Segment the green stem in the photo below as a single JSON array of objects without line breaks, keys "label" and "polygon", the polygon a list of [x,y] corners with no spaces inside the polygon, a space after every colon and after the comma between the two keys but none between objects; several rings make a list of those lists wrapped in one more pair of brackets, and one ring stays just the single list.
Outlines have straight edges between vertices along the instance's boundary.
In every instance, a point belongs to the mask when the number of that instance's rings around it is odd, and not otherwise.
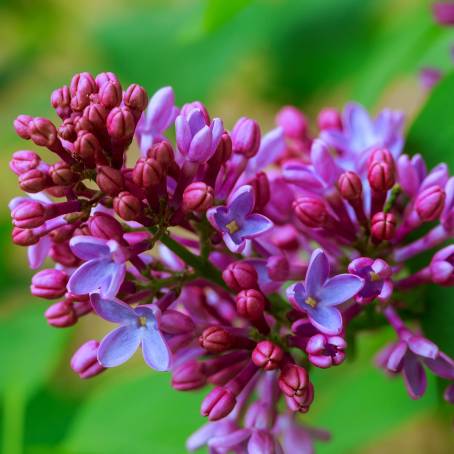
[{"label": "green stem", "polygon": [[22,454],[23,450],[23,436],[25,409],[25,403],[24,394],[20,386],[10,385],[6,390],[3,403],[4,407],[3,422],[3,434],[2,452],[5,454]]}]

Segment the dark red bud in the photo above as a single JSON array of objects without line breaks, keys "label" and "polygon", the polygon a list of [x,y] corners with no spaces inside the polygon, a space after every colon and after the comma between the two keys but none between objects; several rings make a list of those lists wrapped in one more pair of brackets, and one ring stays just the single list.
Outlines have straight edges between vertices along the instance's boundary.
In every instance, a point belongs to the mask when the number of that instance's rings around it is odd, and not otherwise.
[{"label": "dark red bud", "polygon": [[54,261],[68,268],[76,267],[80,264],[80,259],[73,254],[67,242],[62,243],[57,243],[53,245],[50,250],[49,255]]},{"label": "dark red bud", "polygon": [[101,88],[105,83],[109,82],[116,83],[120,83],[117,77],[114,73],[110,72],[105,72],[98,74],[95,79],[96,85],[97,83],[98,88]]},{"label": "dark red bud", "polygon": [[236,303],[237,311],[240,316],[246,318],[250,320],[257,320],[263,316],[265,305],[265,298],[261,292],[252,288],[247,290],[243,290],[239,293],[237,295],[235,299]]},{"label": "dark red bud", "polygon": [[45,312],[45,316],[48,322],[48,324],[54,327],[61,328],[68,327],[74,325],[77,321],[77,316],[74,310],[72,303],[65,301],[61,301],[50,306]]},{"label": "dark red bud", "polygon": [[278,346],[269,340],[265,340],[258,343],[254,350],[252,354],[252,360],[254,364],[268,371],[278,369],[284,356],[283,350]]},{"label": "dark red bud", "polygon": [[415,204],[415,208],[418,215],[422,221],[427,222],[433,221],[439,218],[443,210],[446,198],[446,194],[444,190],[438,185],[434,185],[427,188],[417,195]]},{"label": "dark red bud", "polygon": [[371,221],[371,232],[372,236],[378,240],[391,240],[394,236],[396,228],[396,221],[395,216],[391,213],[377,212],[373,217]]},{"label": "dark red bud", "polygon": [[120,104],[122,99],[122,91],[121,87],[119,83],[109,81],[104,84],[99,90],[99,103],[108,109],[112,109]]},{"label": "dark red bud", "polygon": [[187,186],[183,194],[183,203],[182,201],[183,210],[187,212],[191,211],[200,212],[200,213],[205,212],[211,207],[213,206],[214,198],[214,191],[212,187],[207,185],[203,182],[195,182]]},{"label": "dark red bud", "polygon": [[105,193],[109,195],[114,196],[118,194],[123,189],[124,185],[123,178],[120,170],[107,166],[97,166],[97,174],[96,181],[100,189]]},{"label": "dark red bud", "polygon": [[283,393],[290,397],[295,396],[300,396],[304,394],[307,387],[309,383],[309,379],[307,371],[302,367],[295,364],[290,363],[283,368],[278,382],[279,386]]},{"label": "dark red bud", "polygon": [[297,217],[301,222],[307,226],[312,228],[316,228],[323,227],[326,223],[328,215],[326,207],[324,201],[316,197],[310,196],[304,196],[299,198],[293,202],[293,208]]},{"label": "dark red bud", "polygon": [[58,298],[64,295],[66,291],[66,285],[68,280],[68,276],[64,271],[55,269],[45,269],[34,275],[32,279],[31,291],[32,295],[47,299],[51,299]]},{"label": "dark red bud", "polygon": [[39,226],[43,224],[46,220],[46,207],[38,201],[29,199],[23,202],[16,206],[16,207],[11,214],[13,221],[14,226],[23,229],[31,229]]},{"label": "dark red bud", "polygon": [[30,246],[37,243],[39,241],[39,237],[33,233],[33,230],[29,229],[22,229],[14,226],[12,233],[12,240],[16,245],[23,246]]},{"label": "dark red bud", "polygon": [[29,124],[33,119],[34,118],[28,115],[19,115],[14,121],[14,127],[17,134],[22,138],[27,140],[30,139],[30,135]]},{"label": "dark red bud", "polygon": [[119,194],[115,198],[113,202],[113,206],[116,213],[123,219],[127,221],[135,220],[140,216],[142,212],[142,208],[141,203],[139,199],[128,192],[124,191]]},{"label": "dark red bud", "polygon": [[71,115],[71,106],[70,108],[71,98],[70,91],[68,86],[64,86],[57,89],[52,92],[51,97],[51,104],[56,111],[60,118],[65,119]]},{"label": "dark red bud", "polygon": [[258,277],[257,273],[255,269],[251,264],[241,261],[231,263],[223,272],[222,275],[224,281],[233,291],[238,292],[244,289],[258,289]]},{"label": "dark red bud", "polygon": [[126,107],[116,107],[112,109],[107,118],[106,123],[108,132],[111,137],[117,140],[126,140],[132,138],[135,130],[135,120],[133,115],[130,109]]},{"label": "dark red bud", "polygon": [[255,178],[248,183],[254,188],[255,196],[255,210],[261,210],[266,206],[270,199],[270,187],[268,178],[265,172],[260,172],[256,174]]},{"label": "dark red bud", "polygon": [[58,162],[49,168],[49,174],[54,184],[60,186],[68,186],[73,184],[77,182],[79,178],[79,175],[73,171],[70,165],[64,162]]},{"label": "dark red bud", "polygon": [[362,184],[361,179],[356,173],[351,171],[348,171],[340,175],[337,185],[340,193],[342,197],[346,200],[350,201],[358,199],[362,196]]},{"label": "dark red bud", "polygon": [[381,192],[385,192],[392,188],[395,183],[395,170],[392,165],[382,161],[372,161],[368,169],[368,180],[371,187],[374,191]]},{"label": "dark red bud", "polygon": [[232,411],[235,406],[236,402],[236,397],[230,390],[219,387],[216,387],[206,396],[202,403],[201,410],[201,414],[208,417],[210,421],[216,421],[225,417]]},{"label": "dark red bud", "polygon": [[147,93],[144,88],[137,84],[131,84],[126,90],[123,97],[124,104],[131,109],[137,111],[141,112],[145,110],[148,104],[148,97]]},{"label": "dark red bud", "polygon": [[172,376],[172,387],[180,391],[184,391],[198,389],[205,386],[207,379],[203,372],[202,364],[195,360],[191,360],[179,366],[173,371]]},{"label": "dark red bud", "polygon": [[132,174],[132,178],[135,184],[143,188],[147,189],[157,185],[163,177],[164,171],[161,163],[157,159],[151,158],[142,158],[137,161]]},{"label": "dark red bud", "polygon": [[83,379],[87,379],[95,376],[99,374],[106,369],[98,363],[97,357],[97,353],[99,346],[99,342],[95,340],[90,340],[81,346],[74,354],[71,360],[71,368]]},{"label": "dark red bud", "polygon": [[147,157],[155,159],[159,161],[164,168],[166,168],[171,165],[174,161],[174,152],[172,148],[171,144],[165,141],[163,141],[154,145],[149,149],[147,153]]},{"label": "dark red bud", "polygon": [[53,123],[49,120],[45,118],[39,117],[35,117],[29,122],[29,126],[30,138],[36,145],[46,147],[52,147],[58,139],[57,138],[57,131]]},{"label": "dark red bud", "polygon": [[37,169],[33,169],[24,173],[19,176],[19,185],[22,190],[26,192],[33,193],[40,192],[48,187],[50,182],[49,176],[45,173]]},{"label": "dark red bud", "polygon": [[74,155],[79,158],[83,160],[90,166],[94,166],[96,157],[101,151],[101,146],[98,140],[95,135],[89,132],[85,131],[81,131],[78,135],[77,139],[74,143]]},{"label": "dark red bud", "polygon": [[97,92],[98,90],[95,80],[91,74],[87,72],[84,72],[79,74],[74,75],[71,81],[70,87],[71,101],[71,107],[73,110],[80,111],[84,109],[88,105],[90,101],[90,95]]},{"label": "dark red bud", "polygon": [[24,151],[26,150],[13,153],[12,158],[9,164],[12,171],[18,175],[19,175],[35,168],[38,167],[41,161],[40,157],[35,153],[31,151]]},{"label": "dark red bud", "polygon": [[76,140],[77,136],[77,132],[74,123],[71,119],[66,119],[60,126],[58,129],[58,136],[62,138],[64,140],[72,142]]},{"label": "dark red bud", "polygon": [[108,114],[108,109],[101,104],[95,103],[96,104],[91,104],[86,107],[83,112],[83,117],[88,120],[91,125],[95,128],[99,130],[105,127],[106,121]]},{"label": "dark red bud", "polygon": [[230,334],[223,328],[219,326],[212,326],[204,330],[202,334],[199,338],[199,342],[202,348],[206,349],[209,353],[220,353],[232,348],[233,340]]},{"label": "dark red bud", "polygon": [[105,213],[97,213],[89,219],[88,224],[90,231],[91,235],[99,238],[108,239],[113,239],[119,242],[123,237],[123,229],[120,223],[115,219],[111,216]]},{"label": "dark red bud", "polygon": [[326,108],[319,112],[317,119],[317,125],[320,131],[332,129],[339,130],[343,128],[341,115],[336,109],[332,108]]}]

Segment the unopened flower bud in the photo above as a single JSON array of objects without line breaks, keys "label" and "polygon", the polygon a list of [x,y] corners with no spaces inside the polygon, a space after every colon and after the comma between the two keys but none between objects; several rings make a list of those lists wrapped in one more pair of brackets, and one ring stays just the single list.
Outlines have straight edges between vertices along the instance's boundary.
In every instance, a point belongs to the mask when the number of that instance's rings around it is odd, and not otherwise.
[{"label": "unopened flower bud", "polygon": [[152,158],[140,158],[137,162],[135,166],[132,174],[132,178],[135,184],[143,188],[147,189],[152,187],[158,185],[162,178],[163,178],[164,172],[162,164],[156,159]]},{"label": "unopened flower bud", "polygon": [[302,367],[295,364],[290,363],[285,366],[282,371],[280,375],[278,383],[280,388],[284,394],[290,397],[295,396],[300,396],[304,394],[309,383],[309,379],[307,371]]},{"label": "unopened flower bud", "polygon": [[163,168],[167,168],[174,160],[174,152],[172,148],[171,144],[166,141],[162,141],[155,144],[148,150],[147,157],[155,159],[160,162]]},{"label": "unopened flower bud", "polygon": [[69,117],[71,114],[71,106],[70,108],[71,98],[70,91],[68,86],[64,86],[57,89],[52,92],[51,97],[51,103],[53,107],[56,111],[60,118],[64,119]]},{"label": "unopened flower bud", "polygon": [[230,334],[223,328],[219,326],[212,326],[205,329],[202,334],[199,338],[199,342],[202,348],[206,349],[209,353],[220,353],[225,351],[231,348],[232,344],[232,338]]},{"label": "unopened flower bud", "polygon": [[206,383],[207,379],[203,372],[202,364],[195,360],[191,360],[176,368],[172,373],[172,387],[180,391],[194,390],[203,387]]},{"label": "unopened flower bud", "polygon": [[314,386],[310,382],[304,392],[300,395],[296,395],[289,397],[291,396],[286,395],[285,398],[287,405],[290,410],[295,412],[297,411],[301,413],[307,413],[313,401],[314,397]]},{"label": "unopened flower bud", "polygon": [[378,192],[385,192],[392,188],[395,183],[395,172],[393,167],[385,162],[373,161],[370,165],[368,169],[368,180],[370,185],[372,189]]},{"label": "unopened flower bud", "polygon": [[208,111],[206,107],[202,102],[198,101],[192,101],[194,102],[184,104],[181,109],[180,114],[187,118],[192,110],[197,109],[201,112],[206,125],[210,125],[210,117]]},{"label": "unopened flower bud", "polygon": [[12,240],[16,245],[23,246],[30,246],[37,243],[40,237],[34,234],[33,230],[29,229],[22,229],[14,226],[12,233]]},{"label": "unopened flower bud", "polygon": [[113,139],[120,140],[127,140],[133,137],[134,132],[135,128],[135,120],[133,115],[130,109],[126,107],[116,107],[112,109],[107,118],[106,123],[107,129],[109,134]]},{"label": "unopened flower bud", "polygon": [[288,279],[289,275],[290,268],[289,263],[287,259],[284,255],[277,255],[275,256],[270,256],[267,260],[266,264],[266,268],[268,275],[272,280],[279,281],[284,281]]},{"label": "unopened flower bud", "polygon": [[254,188],[255,198],[255,210],[258,211],[263,209],[268,203],[270,199],[270,186],[268,178],[266,172],[260,172],[256,174],[253,180],[248,183]]},{"label": "unopened flower bud", "polygon": [[53,242],[59,243],[64,242],[70,239],[73,235],[75,230],[75,226],[72,224],[66,224],[51,231],[49,234]]},{"label": "unopened flower bud", "polygon": [[284,106],[278,113],[276,117],[276,121],[277,125],[282,127],[284,131],[285,136],[294,139],[300,139],[304,138],[307,132],[308,127],[308,123],[306,118],[300,110],[293,106]]},{"label": "unopened flower bud", "polygon": [[385,148],[376,148],[371,151],[371,152],[368,158],[367,163],[368,167],[372,165],[372,163],[376,162],[380,162],[385,163],[389,165],[394,172],[395,168],[395,162],[393,157],[389,150]]},{"label": "unopened flower bud", "polygon": [[118,242],[122,240],[123,236],[123,229],[120,223],[115,219],[111,216],[105,213],[97,213],[89,219],[88,224],[90,231],[91,235],[99,238],[108,239],[112,239]]},{"label": "unopened flower bud", "polygon": [[323,227],[326,222],[328,214],[325,204],[320,198],[312,196],[304,196],[299,198],[293,202],[293,207],[295,214],[300,221],[307,226],[312,228],[316,228]]},{"label": "unopened flower bud", "polygon": [[57,263],[69,268],[75,267],[80,264],[80,259],[74,255],[72,251],[67,242],[62,242],[64,243],[59,243],[53,244],[49,252],[49,256]]},{"label": "unopened flower bud", "polygon": [[59,127],[57,132],[59,137],[60,137],[64,140],[72,142],[76,140],[77,138],[77,132],[74,123],[72,119],[67,119],[63,121],[63,122]]},{"label": "unopened flower bud", "polygon": [[160,321],[160,329],[164,332],[168,334],[174,335],[183,334],[187,333],[194,332],[195,328],[194,323],[190,317],[179,311],[171,309],[167,309],[162,315]]},{"label": "unopened flower bud", "polygon": [[120,84],[116,82],[112,82],[108,81],[99,90],[98,99],[99,103],[108,109],[112,109],[120,104],[122,99],[122,89]]},{"label": "unopened flower bud", "polygon": [[430,269],[431,277],[433,282],[439,285],[446,286],[450,286],[454,285],[454,245],[449,245],[442,249],[437,252],[434,256],[432,260],[430,265]]},{"label": "unopened flower bud", "polygon": [[124,186],[123,178],[120,170],[107,166],[97,166],[97,174],[96,181],[100,189],[105,193],[109,195],[114,196],[118,194],[122,190]]},{"label": "unopened flower bud", "polygon": [[320,111],[317,118],[317,125],[320,131],[329,130],[333,129],[336,130],[342,130],[343,127],[342,120],[340,113],[336,109],[327,107]]},{"label": "unopened flower bud", "polygon": [[422,221],[427,222],[433,221],[439,218],[443,210],[446,197],[445,191],[438,185],[433,185],[435,186],[430,186],[418,194],[415,204],[415,208],[418,215]]},{"label": "unopened flower bud", "polygon": [[40,192],[48,187],[50,182],[49,176],[45,173],[40,170],[36,169],[32,169],[24,173],[19,176],[19,185],[22,190],[29,193],[35,193]]},{"label": "unopened flower bud", "polygon": [[28,115],[19,115],[14,121],[14,127],[17,134],[22,138],[27,140],[30,139],[30,133],[29,124],[33,119],[34,118]]},{"label": "unopened flower bud", "polygon": [[31,292],[34,296],[47,299],[53,299],[58,298],[64,295],[66,291],[66,285],[68,280],[68,276],[64,271],[55,269],[45,269],[35,274],[32,279]]},{"label": "unopened flower bud", "polygon": [[101,146],[98,140],[95,135],[90,132],[85,131],[81,131],[78,135],[77,139],[74,143],[74,155],[87,162],[88,166],[89,165],[94,167],[96,155],[101,152]]},{"label": "unopened flower bud", "polygon": [[293,225],[287,224],[287,225],[280,227],[273,233],[272,238],[273,243],[279,248],[284,250],[288,250],[292,251],[297,249],[299,245],[298,233]]},{"label": "unopened flower bud", "polygon": [[236,292],[245,289],[258,289],[258,277],[257,273],[255,269],[251,264],[241,261],[231,263],[223,272],[222,275],[223,281],[227,284],[229,288]]},{"label": "unopened flower bud", "polygon": [[396,221],[395,216],[391,213],[377,212],[373,217],[371,221],[371,233],[374,238],[378,240],[391,240],[394,236],[396,228]]},{"label": "unopened flower bud", "polygon": [[345,357],[345,350],[347,345],[344,339],[339,336],[331,336],[320,333],[310,337],[306,347],[306,351],[309,361],[316,366],[322,368],[326,368],[338,365],[342,363]]},{"label": "unopened flower bud", "polygon": [[74,310],[73,304],[65,300],[54,304],[50,306],[45,312],[45,316],[47,320],[49,325],[56,327],[61,328],[72,326],[77,322],[77,316]]},{"label": "unopened flower bud", "polygon": [[71,81],[70,87],[71,101],[71,108],[76,111],[81,111],[89,104],[90,100],[90,95],[97,92],[98,90],[95,80],[91,74],[87,72],[85,72],[78,74],[74,75]]},{"label": "unopened flower bud", "polygon": [[200,182],[195,182],[186,187],[183,194],[183,198],[182,205],[185,212],[193,211],[201,213],[206,212],[209,208],[213,206],[214,198],[214,191],[212,187],[204,183],[199,181]]},{"label": "unopened flower bud", "polygon": [[31,229],[37,227],[41,225],[45,222],[46,218],[46,207],[38,201],[30,199],[20,203],[14,209],[11,214],[13,221],[14,226],[23,229]]},{"label": "unopened flower bud", "polygon": [[260,147],[261,137],[261,133],[260,128],[257,122],[246,117],[243,117],[238,120],[233,129],[231,135],[234,153],[241,154],[248,158],[254,157]]},{"label": "unopened flower bud", "polygon": [[147,93],[144,88],[137,84],[131,84],[126,90],[123,96],[123,100],[125,105],[131,109],[135,111],[141,112],[145,110],[148,104],[148,97]]},{"label": "unopened flower bud", "polygon": [[278,368],[284,356],[283,350],[278,346],[272,342],[268,340],[263,341],[259,342],[253,351],[252,356],[252,360],[257,366],[262,368],[267,371],[274,370]]},{"label": "unopened flower bud", "polygon": [[116,83],[120,83],[117,77],[114,73],[110,72],[105,72],[98,74],[95,79],[95,81],[99,89],[106,83],[109,82]]},{"label": "unopened flower bud", "polygon": [[210,160],[210,162],[214,162],[216,166],[220,166],[224,164],[228,160],[229,160],[232,154],[233,150],[232,140],[230,136],[227,132],[224,132],[221,137],[219,144],[216,149],[214,154]]},{"label": "unopened flower bud", "polygon": [[114,209],[117,214],[123,219],[127,221],[135,220],[140,216],[142,212],[142,208],[140,200],[129,192],[123,191],[114,199],[113,204]]},{"label": "unopened flower bud", "polygon": [[236,398],[234,394],[229,390],[221,387],[216,387],[206,396],[202,403],[201,410],[201,414],[208,417],[210,421],[216,421],[225,417],[232,411],[235,406],[236,402]]},{"label": "unopened flower bud", "polygon": [[41,160],[39,156],[35,153],[31,151],[24,151],[26,150],[13,153],[12,158],[9,164],[12,171],[17,175],[19,175],[28,171],[36,168],[40,164]]},{"label": "unopened flower bud", "polygon": [[337,185],[340,193],[342,197],[346,200],[350,201],[355,200],[361,197],[363,188],[362,187],[362,183],[360,178],[356,172],[348,171],[340,175]]},{"label": "unopened flower bud", "polygon": [[39,117],[35,117],[30,121],[28,125],[30,134],[30,138],[36,145],[46,147],[50,147],[56,143],[57,139],[57,131],[53,123],[49,120],[45,118]]},{"label": "unopened flower bud", "polygon": [[79,175],[73,171],[70,165],[64,162],[58,162],[49,168],[49,174],[54,184],[60,186],[68,186],[78,181]]},{"label": "unopened flower bud", "polygon": [[83,379],[87,379],[96,376],[106,369],[97,361],[97,354],[99,346],[99,342],[95,340],[90,340],[81,346],[74,354],[71,360],[71,368]]},{"label": "unopened flower bud", "polygon": [[263,316],[263,312],[265,307],[265,298],[261,292],[252,288],[247,290],[243,290],[237,294],[235,299],[236,303],[237,311],[240,316],[245,318],[249,320],[257,320]]},{"label": "unopened flower bud", "polygon": [[99,103],[92,103],[85,108],[83,112],[83,117],[87,119],[96,129],[100,130],[105,127],[106,121],[108,114],[108,109],[103,105]]},{"label": "unopened flower bud", "polygon": [[80,115],[73,120],[74,126],[77,133],[86,132],[93,132],[95,129],[95,127],[87,117],[83,115]]}]

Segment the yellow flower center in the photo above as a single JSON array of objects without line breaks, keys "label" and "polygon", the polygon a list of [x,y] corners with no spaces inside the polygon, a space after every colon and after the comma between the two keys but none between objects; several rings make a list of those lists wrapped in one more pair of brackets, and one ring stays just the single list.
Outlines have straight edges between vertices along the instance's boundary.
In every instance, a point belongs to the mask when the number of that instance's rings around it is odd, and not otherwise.
[{"label": "yellow flower center", "polygon": [[147,323],[147,318],[143,316],[140,316],[138,320],[138,323],[140,327],[145,327]]},{"label": "yellow flower center", "polygon": [[370,279],[372,282],[376,282],[380,280],[381,279],[379,275],[376,272],[372,271],[368,274],[370,275]]},{"label": "yellow flower center", "polygon": [[317,305],[318,301],[311,297],[307,297],[309,298],[306,298],[305,303],[312,307],[313,308]]},{"label": "yellow flower center", "polygon": [[225,226],[227,227],[227,228],[230,234],[233,234],[239,230],[240,228],[235,220],[233,220]]}]

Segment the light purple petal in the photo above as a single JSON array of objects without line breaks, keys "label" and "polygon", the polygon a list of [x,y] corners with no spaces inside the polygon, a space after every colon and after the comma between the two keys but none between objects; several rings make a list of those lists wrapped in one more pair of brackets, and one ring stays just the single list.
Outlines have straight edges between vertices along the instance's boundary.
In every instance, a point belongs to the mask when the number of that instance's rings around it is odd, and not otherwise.
[{"label": "light purple petal", "polygon": [[441,351],[436,359],[425,358],[424,361],[425,365],[436,375],[443,378],[450,380],[454,380],[454,361],[448,356]]},{"label": "light purple petal", "polygon": [[209,127],[205,125],[192,138],[187,157],[190,161],[198,163],[202,163],[206,161],[210,158],[213,153],[211,149],[212,137],[211,131]]},{"label": "light purple petal", "polygon": [[333,184],[338,178],[341,172],[329,151],[326,143],[319,139],[316,139],[313,143],[311,149],[311,160],[314,166],[316,173],[322,177],[325,182],[329,184]]},{"label": "light purple petal", "polygon": [[142,334],[142,350],[145,361],[150,367],[159,371],[166,371],[170,369],[171,359],[171,354],[164,338],[157,328],[153,329],[148,323],[146,327],[141,328]]},{"label": "light purple petal", "polygon": [[186,444],[186,448],[191,452],[196,450],[202,447],[207,444],[210,439],[215,435],[217,431],[219,431],[218,423],[208,423],[203,425],[187,439]]},{"label": "light purple petal", "polygon": [[316,297],[321,289],[323,285],[328,277],[329,271],[329,264],[328,259],[326,255],[322,249],[317,249],[312,253],[308,268],[305,281],[305,285],[306,291],[308,296]]},{"label": "light purple petal", "polygon": [[205,118],[203,114],[200,109],[196,108],[195,108],[193,109],[192,109],[187,117],[187,119],[192,137],[194,137],[197,133],[199,131],[206,126]]},{"label": "light purple petal", "polygon": [[67,285],[69,291],[77,295],[84,295],[98,290],[104,281],[108,278],[109,266],[112,262],[106,259],[100,259],[98,260],[92,260],[85,263],[78,268],[71,276]]},{"label": "light purple petal", "polygon": [[90,301],[95,311],[99,316],[108,321],[121,324],[124,324],[137,321],[137,317],[133,310],[130,306],[115,298],[110,299],[101,297],[101,295],[97,293],[90,294]]},{"label": "light purple petal", "polygon": [[244,219],[247,215],[251,213],[254,207],[255,203],[255,196],[254,189],[249,185],[243,185],[236,190],[232,195],[228,203],[228,209],[230,214],[233,219],[240,220]]},{"label": "light purple petal", "polygon": [[407,354],[404,358],[404,363],[402,371],[403,376],[406,386],[408,392],[410,396],[414,399],[418,399],[423,396],[427,386],[427,380],[425,372],[423,367],[415,356],[411,354]]},{"label": "light purple petal", "polygon": [[279,448],[275,449],[277,444],[273,436],[269,431],[261,430],[254,430],[247,446],[248,454],[277,454]]},{"label": "light purple petal", "polygon": [[244,250],[245,244],[245,240],[244,240],[240,238],[237,243],[229,233],[223,233],[223,239],[227,247],[231,252],[236,253],[240,253]]},{"label": "light purple petal", "polygon": [[115,367],[122,364],[132,357],[139,345],[141,340],[140,331],[129,325],[127,326],[122,326],[109,333],[101,342],[98,351],[98,361],[105,367]]},{"label": "light purple petal", "polygon": [[437,356],[439,351],[438,346],[429,340],[419,335],[412,336],[407,342],[409,349],[414,353],[425,358],[435,359]]},{"label": "light purple petal", "polygon": [[45,236],[41,237],[39,241],[35,244],[28,247],[28,257],[29,265],[31,269],[37,269],[43,264],[49,253],[50,249],[52,245],[52,242],[46,234]]},{"label": "light purple petal", "polygon": [[168,127],[169,119],[173,113],[175,99],[173,89],[170,87],[163,87],[157,91],[152,97],[144,114],[145,129],[150,129],[156,132],[163,132]]},{"label": "light purple petal", "polygon": [[212,139],[211,150],[213,154],[221,141],[222,134],[224,133],[224,128],[222,120],[219,118],[214,118],[210,126],[210,127],[212,134]]},{"label": "light purple petal", "polygon": [[449,403],[454,405],[454,384],[450,384],[446,389],[444,393],[444,399]]},{"label": "light purple petal", "polygon": [[356,133],[369,138],[374,136],[373,124],[370,117],[368,113],[361,105],[354,103],[348,103],[344,111],[344,126],[348,131],[354,135]]},{"label": "light purple petal", "polygon": [[287,182],[295,184],[302,188],[312,192],[318,192],[324,188],[324,184],[309,166],[302,164],[286,164],[283,169],[283,176]]},{"label": "light purple petal", "polygon": [[348,300],[357,294],[364,286],[364,280],[358,276],[351,274],[340,274],[328,279],[316,296],[318,296],[319,304],[326,306],[333,306],[338,305]]},{"label": "light purple petal", "polygon": [[312,324],[322,332],[326,334],[337,335],[341,333],[342,329],[342,317],[340,312],[336,308],[332,307],[325,307],[319,305],[314,308],[308,307],[306,311]]},{"label": "light purple petal", "polygon": [[188,153],[192,138],[189,126],[186,120],[183,116],[179,115],[176,119],[175,124],[175,130],[177,147],[181,154],[185,155]]},{"label": "light purple petal", "polygon": [[262,138],[259,150],[255,156],[249,160],[246,172],[249,175],[255,174],[269,165],[275,162],[282,155],[286,148],[284,135],[284,131],[282,127],[277,127],[269,132]]},{"label": "light purple petal", "polygon": [[407,344],[404,342],[400,342],[394,345],[387,359],[386,367],[393,372],[397,372],[401,369],[403,362],[404,357],[407,352]]},{"label": "light purple petal", "polygon": [[106,270],[106,279],[102,283],[100,287],[101,295],[105,297],[115,297],[117,294],[124,280],[126,272],[126,265],[110,262]]},{"label": "light purple petal", "polygon": [[83,260],[88,260],[105,258],[110,257],[111,254],[109,246],[107,244],[108,240],[103,239],[89,236],[80,235],[75,237],[71,238],[70,242],[70,246],[73,253],[78,257]]},{"label": "light purple petal", "polygon": [[245,222],[242,227],[238,232],[242,237],[247,238],[251,238],[255,237],[264,233],[273,227],[273,223],[266,217],[260,214],[254,213],[246,217]]},{"label": "light purple petal", "polygon": [[248,439],[250,435],[250,431],[247,429],[240,429],[233,432],[216,436],[209,440],[208,445],[211,448],[222,450],[222,452],[228,452],[232,449],[243,443]]}]

